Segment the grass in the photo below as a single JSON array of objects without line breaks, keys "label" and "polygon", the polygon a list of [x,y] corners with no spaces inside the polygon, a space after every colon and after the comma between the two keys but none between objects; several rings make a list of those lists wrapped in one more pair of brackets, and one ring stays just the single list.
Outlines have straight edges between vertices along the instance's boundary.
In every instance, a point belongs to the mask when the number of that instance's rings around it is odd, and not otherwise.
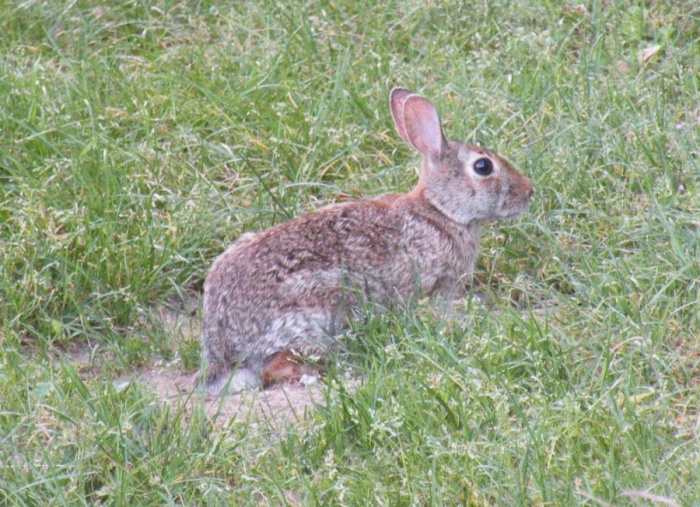
[{"label": "grass", "polygon": [[[0,482],[0,505],[160,504],[177,505],[700,505],[700,10],[693,1],[533,2],[295,2],[76,1],[9,2],[0,12]],[[537,193],[529,212],[520,219],[485,230],[479,267],[480,293],[460,303],[458,316],[441,316],[423,302],[353,328],[327,382],[328,405],[282,430],[235,420],[220,428],[203,416],[156,402],[148,386],[115,382],[121,375],[163,358],[189,369],[197,363],[197,342],[177,340],[149,316],[166,302],[198,295],[210,262],[234,237],[331,202],[412,188],[416,156],[400,142],[390,122],[386,95],[393,85],[404,85],[434,98],[450,136],[496,149],[533,178]],[[346,367],[364,380],[352,393],[344,384]],[[91,351],[90,369],[72,360],[74,349]]]}]

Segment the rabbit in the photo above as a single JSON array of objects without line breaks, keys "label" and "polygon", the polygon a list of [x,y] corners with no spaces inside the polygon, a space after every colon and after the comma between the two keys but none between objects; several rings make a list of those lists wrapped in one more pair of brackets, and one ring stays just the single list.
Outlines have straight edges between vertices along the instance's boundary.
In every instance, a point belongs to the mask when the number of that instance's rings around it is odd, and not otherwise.
[{"label": "rabbit", "polygon": [[481,225],[490,220],[513,217],[525,211],[534,192],[530,180],[497,154],[485,148],[445,139],[436,108],[428,99],[403,88],[394,88],[390,95],[391,114],[399,136],[423,156],[417,184],[408,194],[386,193],[374,199],[331,204],[256,233],[246,233],[215,259],[204,283],[202,343],[203,351],[202,379],[207,394],[229,393],[284,382],[297,382],[316,371],[309,358],[323,358],[337,346],[333,337],[345,330],[352,312],[368,302],[380,308],[416,297],[441,297],[449,300],[465,294],[476,262]]}]

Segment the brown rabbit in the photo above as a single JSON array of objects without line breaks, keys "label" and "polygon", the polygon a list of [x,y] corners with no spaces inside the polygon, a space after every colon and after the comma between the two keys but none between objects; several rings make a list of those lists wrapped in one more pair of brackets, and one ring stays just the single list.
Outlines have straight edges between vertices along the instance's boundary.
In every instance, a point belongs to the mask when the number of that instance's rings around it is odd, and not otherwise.
[{"label": "brown rabbit", "polygon": [[402,88],[394,88],[390,97],[392,116],[400,137],[423,155],[418,185],[408,194],[384,194],[372,200],[333,204],[254,234],[244,234],[215,260],[204,284],[203,321],[204,379],[207,393],[229,392],[280,381],[299,381],[307,370],[304,359],[322,356],[334,348],[334,337],[345,329],[350,312],[364,302],[380,305],[403,301],[415,295],[451,298],[464,293],[476,262],[481,225],[486,221],[515,216],[525,210],[534,191],[529,180],[497,154],[481,147],[445,140],[435,106],[426,98]]}]

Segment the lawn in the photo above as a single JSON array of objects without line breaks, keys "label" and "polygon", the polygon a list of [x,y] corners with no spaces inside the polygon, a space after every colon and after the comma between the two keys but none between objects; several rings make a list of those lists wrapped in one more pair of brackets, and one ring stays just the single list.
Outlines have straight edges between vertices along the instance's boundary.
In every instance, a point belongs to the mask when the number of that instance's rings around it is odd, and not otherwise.
[{"label": "lawn", "polygon": [[[309,2],[8,0],[0,12],[0,505],[415,505],[700,506],[700,6],[694,1],[595,0],[579,4],[538,0]],[[422,300],[352,324],[321,388],[325,402],[284,424],[251,423],[249,417],[213,418],[204,409],[163,402],[147,382],[122,380],[161,365],[186,373],[198,368],[200,348],[196,333],[176,333],[157,316],[161,310],[185,312],[196,321],[203,280],[213,259],[235,238],[329,203],[413,188],[418,158],[400,139],[391,122],[387,96],[393,86],[405,86],[434,99],[449,137],[495,149],[531,178],[536,189],[529,211],[514,220],[485,227],[473,291],[447,311]]]}]

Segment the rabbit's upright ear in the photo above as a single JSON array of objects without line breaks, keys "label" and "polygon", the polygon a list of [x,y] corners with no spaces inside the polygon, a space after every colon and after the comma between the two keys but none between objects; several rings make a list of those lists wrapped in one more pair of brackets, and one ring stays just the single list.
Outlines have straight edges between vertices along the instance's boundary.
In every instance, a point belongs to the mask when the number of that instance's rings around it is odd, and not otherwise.
[{"label": "rabbit's upright ear", "polygon": [[432,158],[439,156],[446,145],[446,141],[444,137],[438,114],[433,104],[427,99],[419,95],[410,95],[404,100],[403,109],[403,124],[408,142],[423,155]]},{"label": "rabbit's upright ear", "polygon": [[390,96],[390,101],[392,117],[397,130],[400,136],[407,144],[411,144],[411,143],[406,133],[403,114],[405,100],[414,93],[404,88],[397,87],[392,89]]}]

